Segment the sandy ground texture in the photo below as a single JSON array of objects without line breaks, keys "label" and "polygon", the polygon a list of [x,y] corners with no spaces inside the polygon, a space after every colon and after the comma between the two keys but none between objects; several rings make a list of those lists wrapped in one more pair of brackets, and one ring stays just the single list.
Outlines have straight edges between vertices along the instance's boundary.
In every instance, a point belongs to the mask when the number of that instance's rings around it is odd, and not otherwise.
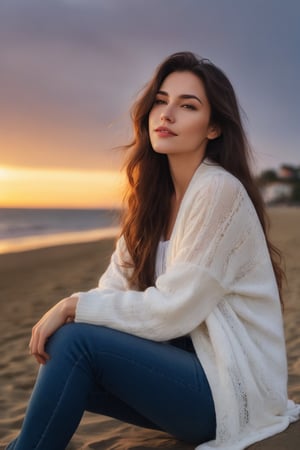
[{"label": "sandy ground texture", "polygon": [[[0,303],[1,307],[0,348],[0,449],[15,437],[21,425],[25,408],[36,376],[37,366],[33,358],[28,355],[28,345],[31,328],[46,310],[59,300],[73,292],[95,287],[99,276],[107,265],[113,246],[112,240],[106,240],[99,243],[90,243],[69,245],[14,254],[0,255]],[[284,254],[287,274],[288,284],[285,288],[285,310],[284,317],[289,367],[289,396],[300,403],[300,275],[300,209],[292,208],[273,208],[270,212],[272,224],[272,235],[274,243],[280,247]],[[91,449],[100,450],[138,450],[155,449],[192,450],[193,447],[177,441],[165,434],[128,425],[112,419],[86,413],[67,450]],[[253,450],[298,450],[300,441],[300,421],[290,426],[284,433],[249,447]]]}]

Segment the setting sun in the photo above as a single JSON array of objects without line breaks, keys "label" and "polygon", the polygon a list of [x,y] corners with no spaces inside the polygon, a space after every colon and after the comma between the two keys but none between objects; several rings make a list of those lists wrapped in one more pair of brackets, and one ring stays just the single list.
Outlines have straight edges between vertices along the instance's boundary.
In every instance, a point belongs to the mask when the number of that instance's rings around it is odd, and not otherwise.
[{"label": "setting sun", "polygon": [[12,174],[12,170],[7,168],[3,167],[0,166],[0,183],[4,180],[8,179],[10,178]]},{"label": "setting sun", "polygon": [[122,175],[116,171],[86,171],[38,169],[24,169],[2,166],[0,169],[0,207],[77,207],[75,208],[119,207],[121,203],[122,193]]}]

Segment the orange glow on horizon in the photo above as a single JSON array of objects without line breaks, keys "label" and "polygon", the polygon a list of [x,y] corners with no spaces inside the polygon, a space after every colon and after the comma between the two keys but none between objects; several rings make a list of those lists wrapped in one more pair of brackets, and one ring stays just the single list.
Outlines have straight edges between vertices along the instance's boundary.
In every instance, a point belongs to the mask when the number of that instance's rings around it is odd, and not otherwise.
[{"label": "orange glow on horizon", "polygon": [[0,207],[30,207],[77,208],[120,207],[122,198],[122,190],[124,181],[124,177],[120,172],[114,171],[94,171],[38,169],[10,167],[0,166]]}]

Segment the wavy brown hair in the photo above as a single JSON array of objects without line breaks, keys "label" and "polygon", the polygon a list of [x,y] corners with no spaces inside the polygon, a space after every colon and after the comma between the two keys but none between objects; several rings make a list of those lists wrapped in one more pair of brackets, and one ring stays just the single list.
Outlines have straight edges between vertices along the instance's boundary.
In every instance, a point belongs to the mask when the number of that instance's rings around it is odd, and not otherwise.
[{"label": "wavy brown hair", "polygon": [[208,100],[211,108],[211,123],[219,126],[222,132],[218,138],[208,141],[205,156],[217,163],[241,181],[254,205],[264,232],[281,298],[283,274],[280,264],[281,259],[279,250],[269,241],[267,230],[267,217],[262,197],[251,173],[249,161],[251,154],[243,126],[237,101],[232,85],[224,73],[207,59],[201,59],[190,52],[180,52],[170,56],[158,67],[152,79],[146,86],[134,105],[131,113],[134,130],[134,138],[132,143],[128,145],[129,155],[126,165],[126,170],[128,181],[128,191],[126,197],[126,207],[124,211],[121,233],[124,237],[131,260],[124,262],[126,266],[132,268],[129,282],[132,288],[143,290],[154,284],[155,262],[157,245],[164,234],[170,213],[171,196],[174,190],[166,155],[157,153],[153,150],[150,141],[148,129],[148,119],[158,91],[165,78],[171,73],[186,71],[193,73],[203,82]]}]

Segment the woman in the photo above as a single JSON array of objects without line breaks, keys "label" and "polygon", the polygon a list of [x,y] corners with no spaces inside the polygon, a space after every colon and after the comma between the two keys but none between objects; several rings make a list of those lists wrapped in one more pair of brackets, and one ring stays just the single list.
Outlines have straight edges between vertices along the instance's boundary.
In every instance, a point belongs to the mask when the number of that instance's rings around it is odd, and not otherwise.
[{"label": "woman", "polygon": [[141,426],[165,431],[179,439],[196,445],[202,450],[213,448],[238,450],[285,429],[299,414],[297,406],[287,400],[287,368],[280,300],[282,273],[277,260],[278,253],[267,238],[263,203],[249,169],[247,155],[248,149],[233,88],[224,74],[213,64],[188,52],[173,54],[161,64],[133,108],[134,140],[129,147],[130,154],[127,166],[129,189],[121,234],[107,270],[101,277],[97,288],[63,299],[42,317],[33,329],[29,348],[41,367],[20,435],[8,449],[64,449],[75,431],[85,410],[107,415]]}]

